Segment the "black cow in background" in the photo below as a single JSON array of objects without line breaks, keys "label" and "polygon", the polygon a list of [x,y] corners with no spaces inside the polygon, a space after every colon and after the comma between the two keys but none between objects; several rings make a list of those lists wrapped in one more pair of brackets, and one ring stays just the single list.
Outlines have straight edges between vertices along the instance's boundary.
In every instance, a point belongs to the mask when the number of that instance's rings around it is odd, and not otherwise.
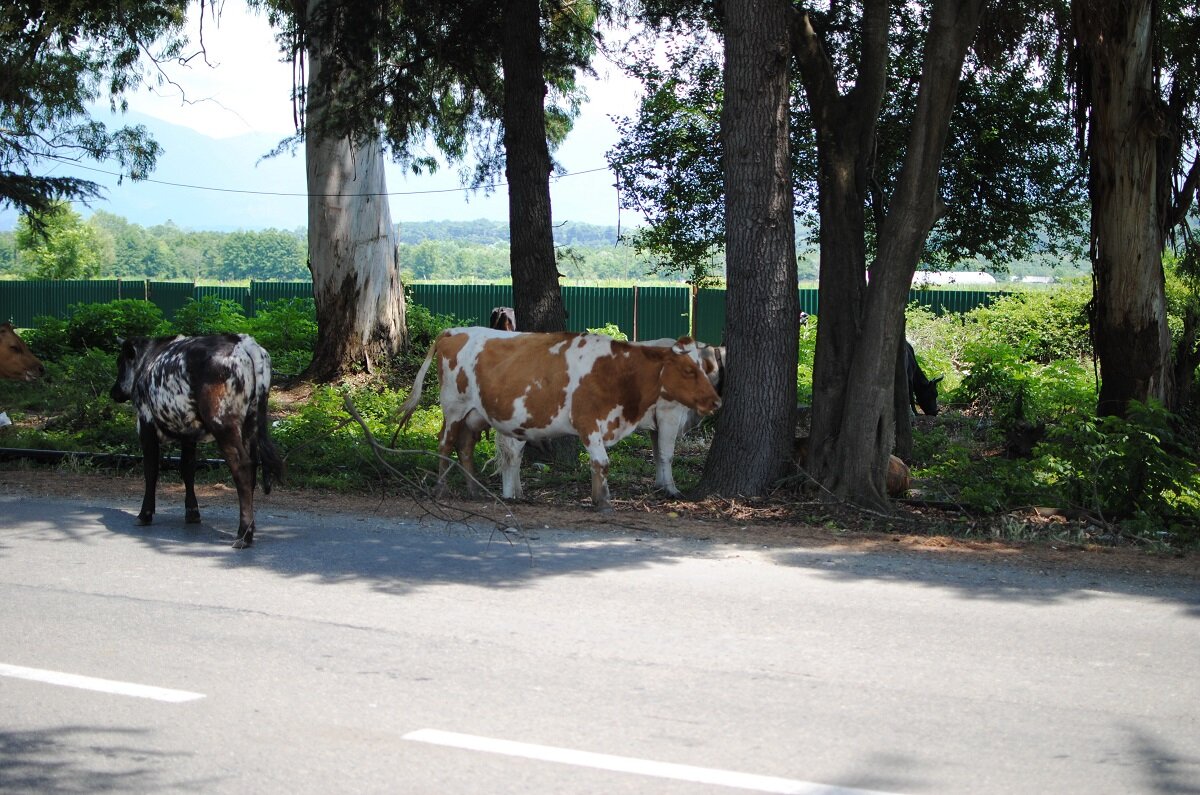
[{"label": "black cow in background", "polygon": [[177,441],[181,446],[180,467],[185,486],[185,522],[196,523],[201,520],[194,488],[196,444],[214,439],[232,473],[240,508],[238,534],[233,546],[240,549],[252,545],[255,526],[253,498],[257,469],[261,460],[264,494],[271,491],[271,477],[282,478],[283,463],[268,433],[267,404],[271,378],[271,357],[254,339],[246,335],[225,334],[199,337],[134,338],[123,341],[117,360],[117,379],[110,393],[115,402],[132,401],[138,415],[138,431],[144,455],[145,493],[137,524],[148,525],[153,521],[161,442]]},{"label": "black cow in background", "polygon": [[910,404],[914,414],[918,405],[926,415],[932,416],[938,414],[938,391],[937,384],[943,379],[943,375],[933,379],[929,379],[918,364],[913,347],[910,342],[905,341],[906,357],[905,365],[906,369]]},{"label": "black cow in background", "polygon": [[512,331],[516,331],[515,309],[508,307],[496,307],[492,310],[488,326],[493,329]]}]

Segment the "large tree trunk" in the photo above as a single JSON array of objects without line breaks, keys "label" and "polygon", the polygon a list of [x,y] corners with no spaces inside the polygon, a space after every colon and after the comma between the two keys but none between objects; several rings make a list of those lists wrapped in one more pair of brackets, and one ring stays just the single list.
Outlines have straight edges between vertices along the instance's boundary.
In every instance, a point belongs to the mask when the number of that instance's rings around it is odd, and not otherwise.
[{"label": "large tree trunk", "polygon": [[792,23],[793,44],[817,139],[820,270],[819,292],[820,320],[814,361],[812,425],[808,453],[809,472],[828,472],[834,463],[845,406],[843,402],[854,350],[861,334],[866,298],[866,215],[867,193],[879,114],[885,92],[890,8],[889,0],[867,0],[863,12],[863,41],[857,81],[846,93],[840,93],[838,79],[807,14],[795,16]]},{"label": "large tree trunk", "polygon": [[789,45],[786,8],[782,3],[730,0],[726,4],[724,95],[722,122],[725,168],[728,291],[725,335],[728,357],[724,404],[700,486],[701,492],[748,496],[765,494],[791,464],[796,391],[798,299],[789,141]]},{"label": "large tree trunk", "polygon": [[1164,276],[1161,262],[1163,239],[1159,224],[1156,120],[1152,57],[1154,0],[1076,0],[1073,7],[1075,30],[1085,72],[1080,75],[1088,101],[1087,150],[1090,166],[1091,232],[1094,285],[1093,334],[1096,353],[1100,361],[1101,381],[1098,409],[1100,415],[1123,415],[1130,400],[1169,400],[1172,395],[1171,345],[1166,315]]},{"label": "large tree trunk", "polygon": [[[383,153],[377,140],[360,141],[328,138],[312,132],[306,136],[309,266],[312,275],[318,330],[313,360],[302,377],[317,382],[330,382],[361,367],[371,371],[375,362],[396,352],[407,343],[404,298],[385,180]],[[310,35],[308,58],[307,130],[323,130],[322,116],[330,102],[321,93],[322,43]],[[308,13],[314,15],[322,0],[309,0]],[[336,80],[329,84],[336,91]]]},{"label": "large tree trunk", "polygon": [[[886,470],[893,447],[897,352],[903,336],[905,306],[912,279],[928,233],[940,213],[939,170],[965,54],[979,26],[985,0],[941,0],[933,5],[926,42],[916,109],[900,176],[878,235],[876,259],[872,265],[862,315],[846,361],[844,386],[838,398],[839,418],[832,424],[834,409],[817,414],[814,389],[814,439],[821,439],[813,474],[832,497],[879,510],[887,510]],[[821,304],[822,318],[818,333],[825,333],[825,315],[841,312],[841,307]]]},{"label": "large tree trunk", "polygon": [[566,316],[559,286],[554,249],[549,182],[551,164],[546,137],[544,106],[545,88],[540,29],[540,6],[538,0],[508,0],[505,7],[503,26],[502,68],[504,77],[504,138],[509,201],[510,251],[514,304],[519,329],[525,331],[561,331],[566,329]]}]

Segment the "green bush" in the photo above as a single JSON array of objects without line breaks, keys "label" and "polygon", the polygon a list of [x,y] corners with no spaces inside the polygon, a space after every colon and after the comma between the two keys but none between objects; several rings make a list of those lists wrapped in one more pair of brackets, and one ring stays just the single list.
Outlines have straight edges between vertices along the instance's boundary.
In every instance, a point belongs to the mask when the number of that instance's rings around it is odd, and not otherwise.
[{"label": "green bush", "polygon": [[140,451],[136,433],[136,422],[131,408],[114,403],[108,395],[116,376],[115,355],[93,348],[81,353],[73,353],[46,363],[45,392],[47,405],[57,412],[45,427],[45,440],[52,449],[70,449],[91,451],[136,453]]},{"label": "green bush", "polygon": [[162,329],[164,320],[161,310],[151,302],[139,299],[121,299],[105,303],[76,304],[69,307],[68,336],[73,351],[93,349],[115,352],[122,338],[153,335]]},{"label": "green bush", "polygon": [[807,324],[799,329],[798,343],[797,384],[797,402],[802,405],[811,405],[813,392],[813,366],[815,355],[818,321],[816,316],[810,315]]},{"label": "green bush", "polygon": [[1087,281],[1079,281],[1051,290],[1022,291],[1000,297],[990,305],[974,309],[965,317],[971,337],[986,343],[1009,346],[1016,351],[1021,359],[1044,364],[1055,360],[1088,358],[1092,351],[1086,307],[1091,299],[1091,287]]},{"label": "green bush", "polygon": [[318,331],[314,300],[310,298],[290,298],[262,304],[254,317],[246,320],[244,325],[246,332],[270,352],[277,365],[285,353],[303,352],[310,358],[316,342]]},{"label": "green bush", "polygon": [[1129,403],[1127,418],[1112,417],[1096,418],[1088,414],[1078,413],[1051,427],[1035,463],[1062,503],[1085,508],[1110,521],[1120,520],[1126,528],[1143,535],[1172,534],[1172,540],[1200,541],[1200,453],[1179,430],[1179,419],[1158,404]]},{"label": "green bush", "polygon": [[246,333],[249,325],[242,306],[239,302],[207,294],[198,300],[189,299],[176,311],[172,324],[178,333],[190,336],[224,333]]},{"label": "green bush", "polygon": [[588,328],[587,332],[591,334],[598,334],[611,337],[612,339],[620,341],[628,341],[628,337],[620,328],[617,324],[611,323],[607,323],[603,326],[595,328]]},{"label": "green bush", "polygon": [[22,331],[22,338],[38,358],[44,362],[60,360],[72,350],[67,320],[51,316],[35,316],[33,320],[33,328]]}]

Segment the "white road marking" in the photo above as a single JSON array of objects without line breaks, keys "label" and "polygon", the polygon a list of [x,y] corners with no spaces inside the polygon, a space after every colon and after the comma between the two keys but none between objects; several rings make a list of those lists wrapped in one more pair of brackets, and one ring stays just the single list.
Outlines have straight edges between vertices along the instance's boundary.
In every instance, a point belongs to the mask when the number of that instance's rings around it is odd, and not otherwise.
[{"label": "white road marking", "polygon": [[845,787],[760,775],[582,751],[430,729],[422,729],[405,734],[402,739],[464,749],[619,772],[771,793],[786,793],[792,795],[895,795],[891,793]]},{"label": "white road marking", "polygon": [[72,674],[18,666],[0,663],[0,676],[15,678],[120,695],[150,699],[173,703],[180,703],[205,698],[204,694]]}]

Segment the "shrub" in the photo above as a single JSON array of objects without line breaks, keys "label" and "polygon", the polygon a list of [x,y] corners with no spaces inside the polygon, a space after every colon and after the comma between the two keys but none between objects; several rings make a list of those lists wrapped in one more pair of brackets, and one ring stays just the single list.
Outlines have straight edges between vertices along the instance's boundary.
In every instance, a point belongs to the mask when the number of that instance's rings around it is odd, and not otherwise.
[{"label": "shrub", "polygon": [[139,299],[120,299],[106,303],[78,304],[71,306],[68,324],[68,333],[73,349],[79,351],[94,349],[115,352],[119,346],[119,340],[127,337],[148,336],[156,333],[163,327],[164,319],[161,310],[151,302]]},{"label": "shrub", "polygon": [[1038,465],[1064,504],[1084,507],[1109,520],[1121,520],[1124,527],[1143,534],[1171,533],[1177,540],[1200,541],[1200,454],[1179,430],[1179,419],[1155,402],[1147,404],[1131,402],[1126,417],[1096,418],[1079,412],[1050,428],[1047,440],[1039,449]]},{"label": "shrub", "polygon": [[1091,355],[1092,349],[1086,308],[1091,298],[1090,284],[1080,280],[1053,290],[1023,291],[1000,297],[989,306],[983,306],[971,311],[966,318],[967,326],[974,326],[971,336],[987,343],[1007,345],[1017,351],[1021,359],[1044,364],[1056,360],[1085,358]]},{"label": "shrub", "polygon": [[33,321],[34,327],[22,332],[22,338],[37,357],[45,362],[60,360],[72,350],[67,320],[51,316],[36,316]]},{"label": "shrub", "polygon": [[591,334],[598,334],[608,336],[619,341],[628,341],[628,337],[620,328],[617,324],[607,322],[604,326],[596,328],[588,328],[587,332]]},{"label": "shrub", "polygon": [[190,336],[223,333],[246,333],[249,325],[242,306],[239,302],[207,294],[198,300],[188,299],[182,307],[176,311],[172,324],[178,333]]},{"label": "shrub", "polygon": [[250,334],[269,352],[276,363],[287,353],[303,352],[310,358],[316,342],[318,331],[314,299],[308,298],[290,298],[262,304],[255,316],[246,320],[244,325],[246,332]]}]

